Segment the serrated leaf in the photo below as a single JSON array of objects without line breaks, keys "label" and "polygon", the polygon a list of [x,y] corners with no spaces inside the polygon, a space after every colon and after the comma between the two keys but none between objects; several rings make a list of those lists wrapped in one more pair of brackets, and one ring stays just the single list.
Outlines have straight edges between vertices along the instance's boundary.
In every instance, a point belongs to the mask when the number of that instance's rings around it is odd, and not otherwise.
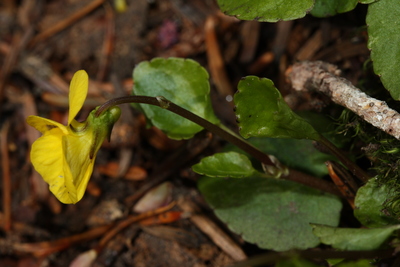
[{"label": "serrated leaf", "polygon": [[384,86],[395,100],[400,100],[400,77],[399,73],[400,51],[400,23],[397,23],[400,16],[400,4],[398,0],[380,0],[369,5],[366,20],[368,27],[368,46],[371,50],[371,58],[373,62],[373,66],[375,73],[379,75]]},{"label": "serrated leaf", "polygon": [[312,230],[308,223],[313,222],[335,226],[338,224],[342,205],[338,198],[290,181],[266,178],[225,179],[224,178],[204,177],[199,180],[198,187],[208,203],[214,210],[216,215],[234,232],[241,235],[248,242],[257,244],[261,248],[283,251],[293,249],[305,249],[313,247],[319,244],[318,238],[312,234]]},{"label": "serrated leaf", "polygon": [[334,248],[344,250],[372,250],[380,248],[387,239],[392,235],[394,231],[400,229],[400,225],[398,225],[382,228],[339,228],[325,225],[311,224],[313,229],[313,233],[318,236],[323,244],[330,245]]},{"label": "serrated leaf", "polygon": [[384,210],[383,204],[389,199],[393,196],[394,192],[391,191],[389,186],[384,184],[380,186],[375,179],[370,179],[367,183],[358,190],[355,200],[355,207],[354,214],[357,219],[365,226],[370,227],[378,227],[396,224],[400,224],[400,221],[394,218],[387,215]]},{"label": "serrated leaf", "polygon": [[281,20],[291,20],[304,17],[308,11],[310,11],[314,3],[314,0],[276,0],[272,1],[264,0],[218,0],[219,7],[225,14],[237,17],[238,19],[245,20],[255,20],[265,22],[275,22]]},{"label": "serrated leaf", "polygon": [[217,153],[211,156],[202,159],[199,163],[192,166],[193,171],[200,174],[209,176],[214,177],[223,177],[240,178],[254,176],[264,176],[255,169],[254,169],[251,162],[248,157],[242,154],[235,152],[228,152],[224,153]]},{"label": "serrated leaf", "polygon": [[[211,105],[211,101],[209,96],[210,88],[208,80],[209,77],[207,71],[196,62],[190,59],[172,58],[167,59],[157,58],[149,62],[147,61],[141,63],[134,69],[133,78],[135,83],[133,93],[136,95],[143,95],[156,97],[161,96],[182,107],[213,123],[218,123],[218,119],[215,116]],[[193,137],[193,135],[202,130],[202,127],[171,112],[155,106],[140,104],[141,108],[144,112],[147,118],[150,119],[152,124],[165,132],[170,138],[177,139],[187,139]]]},{"label": "serrated leaf", "polygon": [[316,0],[313,8],[311,12],[312,15],[318,17],[323,17],[332,16],[338,13],[342,13],[347,12],[353,10],[356,6],[358,2],[358,0]]},{"label": "serrated leaf", "polygon": [[236,113],[240,128],[240,133],[244,138],[248,138],[252,136],[264,137],[283,138],[308,139],[319,140],[320,136],[310,124],[292,111],[283,99],[280,93],[276,88],[271,80],[264,78],[259,78],[255,76],[249,76],[242,79],[238,85],[238,90],[234,96],[234,100],[236,108]]}]

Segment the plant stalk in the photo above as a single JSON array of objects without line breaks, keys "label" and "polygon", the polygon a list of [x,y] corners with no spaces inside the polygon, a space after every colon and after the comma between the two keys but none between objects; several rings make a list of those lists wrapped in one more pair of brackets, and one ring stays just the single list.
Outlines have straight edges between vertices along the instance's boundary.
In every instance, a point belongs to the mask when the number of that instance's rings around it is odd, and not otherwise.
[{"label": "plant stalk", "polygon": [[191,121],[201,126],[206,129],[212,133],[217,135],[221,137],[227,141],[235,145],[246,152],[250,154],[255,158],[264,164],[269,165],[274,165],[269,156],[259,150],[244,140],[232,134],[218,126],[185,109],[169,101],[164,98],[159,97],[139,96],[126,96],[109,100],[99,107],[95,115],[97,117],[103,112],[112,106],[118,105],[126,103],[137,103],[148,104],[156,106],[166,109]]},{"label": "plant stalk", "polygon": [[345,156],[342,151],[333,144],[327,139],[321,135],[320,134],[321,139],[317,141],[323,145],[335,156],[348,168],[351,172],[352,173],[363,182],[366,183],[370,178],[370,176],[356,164]]},{"label": "plant stalk", "polygon": [[[162,97],[136,96],[126,96],[124,97],[115,98],[106,102],[98,108],[95,114],[96,118],[99,116],[105,111],[112,106],[129,103],[138,103],[154,105],[168,110],[193,122],[201,126],[212,133],[219,136],[229,142],[235,145],[255,158],[265,165],[276,166],[271,160],[269,156],[241,138],[185,109],[177,105]],[[322,191],[336,195],[342,196],[340,192],[335,188],[334,184],[294,170],[290,170],[288,176],[280,178],[294,181]]]}]

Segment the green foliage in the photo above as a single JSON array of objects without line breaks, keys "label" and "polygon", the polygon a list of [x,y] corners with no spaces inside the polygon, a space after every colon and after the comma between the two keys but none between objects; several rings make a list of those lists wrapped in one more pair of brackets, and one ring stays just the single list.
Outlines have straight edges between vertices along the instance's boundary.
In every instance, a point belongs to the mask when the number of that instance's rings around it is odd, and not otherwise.
[{"label": "green foliage", "polygon": [[290,258],[292,259],[287,259],[281,260],[274,266],[276,267],[316,267],[318,266],[306,260],[299,258]]},{"label": "green foliage", "polygon": [[371,50],[371,56],[375,73],[379,75],[384,86],[395,100],[400,100],[400,77],[398,74],[398,68],[400,60],[400,25],[398,22],[400,15],[400,2],[397,0],[381,0],[369,5],[366,21],[368,26],[368,46]]},{"label": "green foliage", "polygon": [[254,169],[250,160],[244,155],[239,153],[233,152],[229,152],[225,153],[218,153],[211,156],[205,158],[201,160],[201,162],[192,166],[193,171],[200,174],[209,176],[214,177],[229,177],[233,178],[254,177],[261,177],[266,175],[261,173]]},{"label": "green foliage", "polygon": [[383,84],[395,100],[400,100],[400,77],[397,73],[397,65],[400,60],[400,24],[396,22],[400,16],[400,4],[398,0],[316,0],[314,6],[314,1],[310,0],[275,0],[271,1],[263,0],[217,0],[221,9],[225,14],[234,16],[242,20],[254,20],[271,22],[275,22],[281,20],[292,20],[304,17],[308,12],[317,17],[331,16],[340,13],[347,12],[355,8],[358,2],[365,4],[369,4],[368,11],[367,20],[369,39],[368,47],[371,49],[371,58],[374,63],[374,70],[381,78]]},{"label": "green foliage", "polygon": [[[400,226],[394,218],[387,215],[387,211],[382,208],[392,195],[387,186],[378,185],[371,180],[357,192],[355,216],[366,226],[375,227],[395,225],[383,228],[362,229],[336,228],[339,222],[342,205],[338,198],[290,181],[270,178],[255,167],[246,155],[236,152],[226,152],[204,158],[201,162],[193,166],[193,170],[207,176],[200,179],[198,185],[199,189],[218,217],[235,232],[242,235],[246,241],[257,244],[261,248],[283,251],[294,249],[305,249],[315,247],[321,242],[335,248],[349,250],[367,250],[380,248]],[[322,136],[314,128],[330,131],[329,122],[308,114],[306,120],[293,112],[287,105],[271,81],[267,79],[250,76],[241,80],[238,86],[239,91],[234,97],[241,134],[246,137],[257,136],[250,141],[258,148],[277,157],[290,167],[302,170],[321,177],[327,173],[323,163],[327,160],[332,160],[332,156],[326,155],[316,150],[309,139],[319,140]],[[210,118],[214,124],[217,120],[211,110],[209,98],[209,87],[204,69],[191,60],[173,59],[158,59],[140,64],[134,72],[136,94],[162,95],[196,113]],[[152,122],[173,137],[188,138],[201,129],[171,124],[175,120],[168,111],[159,107],[146,112],[146,106],[142,107]],[[284,266],[296,266],[297,261],[280,262]],[[189,82],[183,74],[191,77]],[[364,133],[360,126],[360,133]]]},{"label": "green foliage", "polygon": [[314,7],[311,12],[312,15],[318,17],[323,17],[332,16],[338,13],[342,13],[350,11],[355,8],[358,2],[358,0],[316,0],[315,3]]},{"label": "green foliage", "polygon": [[249,76],[242,79],[238,85],[238,90],[234,97],[236,108],[236,113],[240,129],[240,133],[243,137],[248,138],[252,136],[262,137],[285,138],[305,139],[320,140],[320,135],[309,123],[292,111],[283,99],[280,93],[276,88],[271,80],[264,78],[259,78],[255,76]]},{"label": "green foliage", "polygon": [[383,228],[339,228],[325,225],[311,224],[313,228],[313,232],[320,240],[323,244],[330,245],[334,248],[344,250],[372,250],[380,248],[384,243],[396,230],[400,229],[400,225],[396,225]]},{"label": "green foliage", "polygon": [[319,244],[318,238],[313,235],[309,223],[317,223],[335,226],[338,224],[342,205],[338,198],[290,181],[267,178],[254,178],[232,179],[209,177],[203,177],[199,182],[198,187],[219,218],[228,224],[231,230],[241,235],[248,242],[257,244],[261,248],[283,251],[293,249],[304,249],[314,247]]},{"label": "green foliage", "polygon": [[371,260],[364,259],[362,260],[354,261],[350,261],[342,262],[336,265],[333,266],[337,267],[371,267],[375,266],[371,264]]},{"label": "green foliage", "polygon": [[314,0],[276,0],[272,1],[264,0],[217,0],[220,8],[225,14],[237,17],[238,19],[245,20],[256,20],[266,22],[275,22],[281,20],[291,20],[304,17],[308,11],[310,11],[314,3]]},{"label": "green foliage", "polygon": [[340,123],[339,131],[347,135],[353,135],[357,137],[358,142],[362,141],[363,143],[368,144],[364,149],[366,156],[370,159],[373,164],[370,169],[375,175],[374,179],[370,181],[358,190],[355,201],[358,208],[355,211],[355,215],[362,224],[369,227],[379,227],[399,223],[400,211],[400,194],[400,141],[365,122],[347,110],[345,110],[340,117],[339,121]]},{"label": "green foliage", "polygon": [[354,214],[359,221],[364,225],[370,227],[378,227],[390,225],[395,224],[399,224],[400,221],[390,215],[388,211],[384,207],[385,202],[387,202],[391,197],[395,197],[389,186],[385,184],[380,185],[376,179],[371,179],[368,183],[360,188],[357,192],[355,203],[356,209],[354,210]]},{"label": "green foliage", "polygon": [[[321,177],[328,174],[325,162],[329,160],[336,160],[336,158],[330,155],[323,153],[316,149],[311,140],[290,139],[268,138],[250,138],[248,141],[266,154],[274,155],[281,163],[290,168],[302,171],[318,177]],[[239,149],[229,147],[229,150],[240,151]]]},{"label": "green foliage", "polygon": [[[208,80],[209,77],[207,71],[196,62],[188,59],[174,58],[165,59],[161,58],[156,58],[149,62],[147,61],[141,63],[134,69],[133,78],[135,82],[134,87],[133,94],[151,96],[155,97],[162,96],[174,103],[204,118],[213,123],[218,123],[211,106],[211,101],[209,95],[210,88]],[[154,106],[140,104],[141,108],[152,124],[165,132],[170,138],[177,139],[187,139],[193,137],[193,135],[202,130],[202,127],[177,115]]]}]

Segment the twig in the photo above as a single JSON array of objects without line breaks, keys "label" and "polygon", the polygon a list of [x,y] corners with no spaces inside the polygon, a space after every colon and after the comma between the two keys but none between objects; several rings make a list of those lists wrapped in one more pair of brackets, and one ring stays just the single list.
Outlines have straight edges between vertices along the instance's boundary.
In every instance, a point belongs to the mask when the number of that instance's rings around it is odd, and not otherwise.
[{"label": "twig", "polygon": [[73,245],[79,243],[93,239],[98,237],[104,235],[96,248],[97,252],[101,251],[110,239],[114,237],[117,233],[125,228],[131,224],[152,216],[162,213],[170,209],[175,204],[174,202],[169,205],[158,209],[154,211],[151,211],[137,215],[130,216],[117,224],[113,223],[108,225],[100,226],[89,230],[83,233],[78,234],[56,240],[51,241],[47,241],[35,243],[18,243],[12,245],[13,250],[24,253],[30,253],[37,257],[44,257],[53,253],[58,252],[64,250]]},{"label": "twig", "polygon": [[130,225],[134,223],[165,212],[169,210],[176,204],[175,202],[171,202],[169,205],[159,208],[156,210],[154,210],[142,213],[138,215],[132,215],[128,217],[124,220],[119,222],[118,224],[105,234],[99,242],[95,249],[97,253],[101,252],[107,243],[117,234],[124,229]]},{"label": "twig", "polygon": [[289,180],[295,182],[323,191],[337,196],[342,197],[342,195],[340,192],[333,183],[326,181],[322,179],[316,178],[307,174],[297,171],[298,170],[289,169],[289,174],[290,175],[281,177],[281,179]]},{"label": "twig", "polygon": [[400,114],[396,111],[392,109],[383,101],[378,100],[367,95],[357,88],[353,86],[350,82],[343,78],[337,76],[340,72],[336,66],[319,61],[314,62],[303,62],[295,64],[288,75],[295,90],[317,90],[326,94],[336,103],[349,109],[369,123],[400,140]]},{"label": "twig", "polygon": [[327,139],[324,136],[320,135],[320,139],[317,141],[321,144],[327,149],[343,163],[358,179],[365,183],[371,178],[367,173],[356,164],[348,158],[347,158],[343,152]]},{"label": "twig", "polygon": [[242,48],[241,53],[239,59],[240,62],[246,64],[252,61],[256,53],[257,47],[259,42],[260,28],[261,23],[257,21],[244,21],[240,31],[242,39]]},{"label": "twig", "polygon": [[321,47],[323,43],[322,36],[322,30],[320,29],[314,33],[295,55],[295,58],[300,61],[310,59]]},{"label": "twig", "polygon": [[100,226],[89,230],[83,233],[56,240],[52,241],[47,241],[35,243],[29,243],[13,244],[12,248],[16,251],[26,253],[32,253],[36,257],[44,257],[50,254],[66,249],[71,246],[75,244],[79,243],[96,238],[106,233],[110,229],[112,225],[106,225],[104,226]]},{"label": "twig", "polygon": [[236,261],[245,260],[247,257],[243,250],[222,230],[220,228],[217,224],[210,219],[204,215],[200,213],[199,208],[195,203],[187,199],[183,200],[179,201],[179,205],[182,210],[191,214],[192,214],[189,219],[204,233],[221,249]]},{"label": "twig", "polygon": [[260,73],[269,65],[274,61],[274,57],[275,58],[273,53],[269,51],[267,51],[256,59],[248,68],[248,72],[251,73]]},{"label": "twig", "polygon": [[335,162],[331,161],[330,161],[325,162],[325,163],[328,169],[329,175],[330,176],[332,180],[340,191],[345,199],[346,199],[353,210],[355,209],[354,200],[355,196],[355,192],[357,192],[357,186],[348,172],[339,164]]},{"label": "twig", "polygon": [[216,88],[218,92],[221,96],[226,97],[233,94],[233,90],[232,86],[229,81],[227,73],[226,73],[224,61],[218,44],[218,40],[216,30],[217,17],[213,16],[209,16],[206,21],[204,27],[205,35],[205,39],[208,63],[211,75],[215,84]]},{"label": "twig", "polygon": [[106,25],[104,41],[103,42],[101,54],[99,60],[99,69],[97,73],[97,79],[95,80],[101,81],[105,80],[110,61],[114,46],[115,30],[115,18],[113,9],[109,3],[105,3],[104,7],[105,9],[105,13]]},{"label": "twig", "polygon": [[8,139],[7,137],[10,127],[10,122],[8,119],[4,124],[0,132],[0,144],[2,163],[3,188],[3,211],[4,215],[3,226],[4,231],[8,232],[11,228],[11,187],[10,166],[7,143]]},{"label": "twig", "polygon": [[279,61],[283,54],[287,48],[288,44],[288,40],[290,35],[292,31],[293,23],[294,25],[293,21],[280,21],[276,23],[276,35],[274,39],[273,44],[272,50],[275,61]]},{"label": "twig", "polygon": [[13,43],[9,53],[6,55],[3,66],[2,65],[2,70],[0,73],[0,102],[4,101],[3,100],[4,94],[4,89],[8,79],[9,75],[16,65],[19,56],[26,46],[28,41],[29,41],[32,36],[33,32],[33,27],[31,27],[23,33],[22,36],[18,33],[13,36]]},{"label": "twig", "polygon": [[191,160],[201,153],[211,142],[211,138],[210,134],[199,133],[194,137],[178,148],[162,162],[155,171],[155,172],[150,175],[151,179],[146,183],[141,186],[134,194],[130,196],[125,199],[125,203],[129,205],[136,201],[152,188],[160,184],[164,181],[180,168],[186,164]]},{"label": "twig", "polygon": [[39,42],[43,41],[47,39],[57,33],[65,29],[94,10],[106,1],[104,0],[94,0],[86,6],[79,10],[69,17],[63,20],[38,34],[29,44],[29,46],[33,46]]}]

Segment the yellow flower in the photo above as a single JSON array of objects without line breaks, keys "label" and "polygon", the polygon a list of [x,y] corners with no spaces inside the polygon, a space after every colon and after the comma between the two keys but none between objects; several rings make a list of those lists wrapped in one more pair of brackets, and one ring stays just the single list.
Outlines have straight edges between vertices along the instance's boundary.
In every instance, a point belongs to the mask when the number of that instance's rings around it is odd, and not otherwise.
[{"label": "yellow flower", "polygon": [[74,119],[82,107],[87,95],[88,87],[88,75],[83,69],[74,74],[70,85],[69,100],[69,112],[68,125],[66,126],[51,120],[36,116],[28,116],[27,123],[40,131],[43,135],[33,143],[31,151],[31,160],[34,167],[37,171],[49,185],[50,191],[62,202],[66,204],[70,204],[78,202],[84,195],[88,182],[92,173],[95,159],[98,151],[105,138],[109,138],[113,126],[120,116],[120,109],[114,106],[107,110],[97,117],[95,115],[97,108],[92,111],[85,122],[79,122]]}]

